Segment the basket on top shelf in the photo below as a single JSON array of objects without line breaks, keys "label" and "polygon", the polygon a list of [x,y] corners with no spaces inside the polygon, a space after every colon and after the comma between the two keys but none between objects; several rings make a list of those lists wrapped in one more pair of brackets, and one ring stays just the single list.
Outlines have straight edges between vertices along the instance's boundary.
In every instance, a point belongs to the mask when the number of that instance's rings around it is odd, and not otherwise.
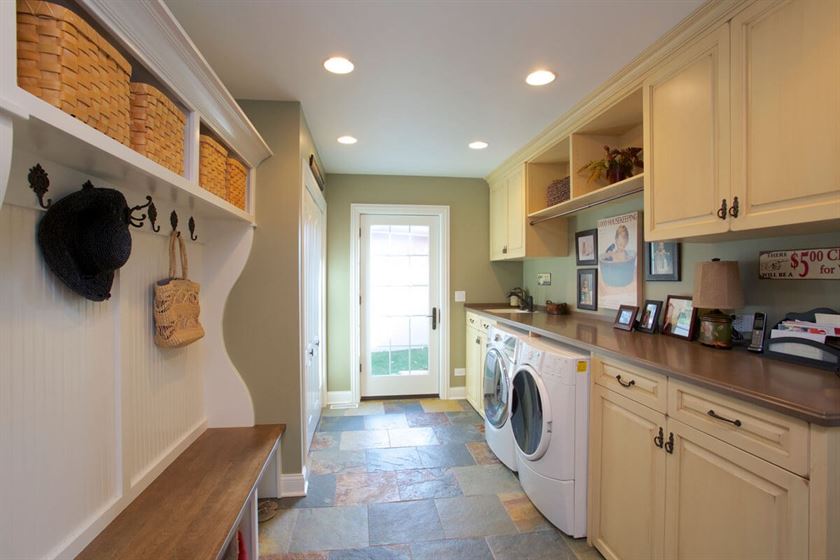
[{"label": "basket on top shelf", "polygon": [[211,136],[204,134],[200,134],[199,163],[199,183],[201,187],[221,198],[227,200],[227,190],[226,183],[228,150]]},{"label": "basket on top shelf", "polygon": [[245,211],[248,173],[247,167],[237,159],[229,157],[227,159],[226,179],[227,189],[227,198],[229,202]]},{"label": "basket on top shelf", "polygon": [[568,176],[561,179],[554,180],[548,187],[546,192],[547,206],[549,207],[569,200],[571,195],[570,186],[570,177]]},{"label": "basket on top shelf", "polygon": [[186,116],[165,94],[153,86],[148,84],[133,82],[129,85],[131,89],[131,145],[132,149],[180,175],[184,174],[184,149]]},{"label": "basket on top shelf", "polygon": [[37,0],[17,0],[17,78],[20,87],[125,145],[130,143],[130,87],[131,65],[112,45],[77,14],[58,4]]}]

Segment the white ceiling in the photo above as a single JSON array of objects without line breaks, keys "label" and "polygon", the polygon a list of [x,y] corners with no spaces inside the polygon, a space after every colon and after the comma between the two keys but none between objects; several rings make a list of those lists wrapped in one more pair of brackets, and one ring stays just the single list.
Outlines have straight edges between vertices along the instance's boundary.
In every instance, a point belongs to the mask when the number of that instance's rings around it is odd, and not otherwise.
[{"label": "white ceiling", "polygon": [[[246,99],[300,100],[326,170],[331,173],[356,173],[483,177],[701,4],[702,0],[481,1],[454,0],[334,1],[306,1],[166,0],[172,11],[235,97]],[[346,56],[356,64],[355,72],[342,76],[327,73],[322,66],[324,59],[336,55]],[[557,72],[557,81],[539,89],[525,84],[525,74],[541,66]],[[478,152],[467,148],[468,142],[479,139],[489,142],[489,148]],[[354,135],[360,141],[351,147],[336,143],[337,136]]]}]

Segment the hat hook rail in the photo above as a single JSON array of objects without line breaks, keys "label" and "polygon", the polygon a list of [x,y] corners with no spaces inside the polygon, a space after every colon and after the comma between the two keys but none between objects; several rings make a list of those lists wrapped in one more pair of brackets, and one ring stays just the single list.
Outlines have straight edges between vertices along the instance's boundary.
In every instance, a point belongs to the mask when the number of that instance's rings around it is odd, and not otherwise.
[{"label": "hat hook rail", "polygon": [[[126,220],[132,227],[142,228],[148,219],[151,229],[156,233],[160,232],[161,227],[157,223],[158,211],[152,197],[147,195],[145,204],[137,205],[126,209]],[[48,174],[40,163],[36,163],[29,171],[27,177],[30,187],[34,192],[38,199],[39,206],[43,209],[49,209],[52,204],[52,199],[44,199],[49,189],[50,183]],[[199,237],[195,234],[196,222],[193,216],[189,216],[188,225],[191,241],[197,241]],[[178,232],[179,217],[174,209],[170,215],[170,222],[173,231]],[[93,188],[93,184],[87,180],[82,188]],[[146,212],[139,215],[134,214],[146,209]]]}]

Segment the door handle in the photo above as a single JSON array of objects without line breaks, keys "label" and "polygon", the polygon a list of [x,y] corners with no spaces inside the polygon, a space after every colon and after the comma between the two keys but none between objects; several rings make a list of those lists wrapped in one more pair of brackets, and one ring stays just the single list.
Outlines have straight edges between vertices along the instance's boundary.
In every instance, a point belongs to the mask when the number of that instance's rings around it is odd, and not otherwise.
[{"label": "door handle", "polygon": [[667,453],[672,454],[673,454],[674,446],[674,434],[670,431],[668,441],[664,443],[664,448]]},{"label": "door handle", "polygon": [[732,419],[722,416],[718,414],[711,408],[706,414],[711,417],[725,422],[730,423],[736,427],[740,427],[743,423],[738,419]]},{"label": "door handle", "polygon": [[664,442],[664,432],[662,427],[659,427],[658,435],[654,437],[654,442],[656,447],[661,448],[659,449],[663,448]]},{"label": "door handle", "polygon": [[632,379],[628,382],[623,382],[621,378],[621,375],[616,375],[616,379],[620,385],[626,388],[630,388],[634,386],[636,381]]},{"label": "door handle", "polygon": [[732,205],[729,210],[729,215],[734,218],[737,218],[739,214],[739,200],[737,196],[735,196],[732,202]]},{"label": "door handle", "polygon": [[436,307],[432,307],[432,312],[431,316],[432,322],[432,330],[436,330],[437,329],[438,317],[438,310]]},{"label": "door handle", "polygon": [[726,199],[722,199],[721,206],[717,211],[717,215],[719,219],[724,220],[726,219],[727,211],[727,206]]}]

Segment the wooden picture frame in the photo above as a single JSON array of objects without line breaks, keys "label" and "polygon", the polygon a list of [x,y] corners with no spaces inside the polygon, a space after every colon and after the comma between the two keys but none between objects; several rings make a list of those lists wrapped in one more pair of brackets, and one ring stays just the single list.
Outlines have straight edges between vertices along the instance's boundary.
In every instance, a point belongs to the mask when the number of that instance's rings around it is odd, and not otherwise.
[{"label": "wooden picture frame", "polygon": [[660,300],[646,300],[641,308],[642,313],[636,330],[643,333],[653,334],[658,330],[659,322],[663,307],[663,302]]},{"label": "wooden picture frame", "polygon": [[681,243],[672,241],[665,242],[649,242],[645,243],[645,281],[681,281]]},{"label": "wooden picture frame", "polygon": [[639,308],[638,306],[630,305],[621,305],[618,310],[613,326],[614,328],[627,331],[631,331],[634,329]]},{"label": "wooden picture frame", "polygon": [[[596,266],[598,257],[598,229],[591,229],[575,233],[575,244],[576,266]],[[582,244],[584,249],[582,252]]]},{"label": "wooden picture frame", "polygon": [[577,296],[576,300],[578,309],[594,311],[598,309],[598,272],[597,268],[577,269]]},{"label": "wooden picture frame", "polygon": [[667,335],[686,340],[693,340],[696,331],[697,309],[693,307],[692,297],[688,296],[675,296],[669,295],[664,310],[664,315],[662,333]]}]

